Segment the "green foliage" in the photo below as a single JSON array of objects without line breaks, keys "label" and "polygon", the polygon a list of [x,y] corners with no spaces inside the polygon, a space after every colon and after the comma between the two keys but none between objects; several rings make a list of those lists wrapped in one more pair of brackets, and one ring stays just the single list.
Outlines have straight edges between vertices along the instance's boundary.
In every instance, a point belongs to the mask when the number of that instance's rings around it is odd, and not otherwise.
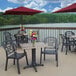
[{"label": "green foliage", "polygon": [[0,17],[0,25],[5,25],[5,23],[9,22],[6,20],[4,19],[6,18]]},{"label": "green foliage", "polygon": [[47,23],[63,23],[76,22],[76,14],[70,13],[45,13],[33,15],[34,16],[28,15],[2,15],[2,13],[0,13],[0,25],[12,25],[25,24],[34,24]]}]

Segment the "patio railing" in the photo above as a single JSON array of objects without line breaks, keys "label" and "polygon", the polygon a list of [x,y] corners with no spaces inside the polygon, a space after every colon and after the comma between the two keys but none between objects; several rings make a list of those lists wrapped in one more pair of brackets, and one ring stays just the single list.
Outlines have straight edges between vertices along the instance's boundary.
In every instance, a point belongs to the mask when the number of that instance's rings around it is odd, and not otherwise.
[{"label": "patio railing", "polygon": [[[60,34],[64,34],[66,30],[67,31],[74,31],[72,32],[76,33],[76,27],[25,27],[26,31],[29,37],[29,33],[30,29],[31,29],[38,32],[38,41],[43,41],[44,39],[45,38],[49,36],[53,36],[57,38],[60,44],[61,42]],[[1,44],[4,39],[3,33],[4,31],[8,31],[12,33],[12,34],[16,34],[20,28],[21,27],[16,27],[12,28],[0,28],[0,47],[1,45]]]}]

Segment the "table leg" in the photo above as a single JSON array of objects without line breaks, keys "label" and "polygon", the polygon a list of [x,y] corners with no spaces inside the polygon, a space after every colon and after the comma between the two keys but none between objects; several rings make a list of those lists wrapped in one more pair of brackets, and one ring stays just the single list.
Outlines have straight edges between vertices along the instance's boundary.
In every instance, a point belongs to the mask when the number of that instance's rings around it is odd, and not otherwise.
[{"label": "table leg", "polygon": [[27,68],[33,67],[35,71],[36,73],[37,71],[36,65],[37,66],[43,66],[43,64],[37,64],[36,61],[36,48],[33,48],[32,51],[32,61],[31,65],[25,66],[24,69]]}]

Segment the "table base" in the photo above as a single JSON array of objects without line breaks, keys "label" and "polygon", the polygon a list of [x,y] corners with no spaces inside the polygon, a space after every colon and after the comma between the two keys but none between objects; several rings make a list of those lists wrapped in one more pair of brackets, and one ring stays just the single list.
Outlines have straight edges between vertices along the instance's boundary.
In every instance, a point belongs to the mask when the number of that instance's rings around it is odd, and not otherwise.
[{"label": "table base", "polygon": [[37,71],[36,65],[37,66],[45,66],[43,64],[39,64],[35,63],[37,64],[31,64],[27,66],[26,66],[22,69],[31,68],[33,67],[36,73]]},{"label": "table base", "polygon": [[43,66],[43,64],[37,64],[36,61],[36,48],[32,48],[32,60],[31,64],[24,67],[25,70],[25,68],[29,68],[33,67],[35,71],[36,73],[37,71],[36,65],[37,66]]}]

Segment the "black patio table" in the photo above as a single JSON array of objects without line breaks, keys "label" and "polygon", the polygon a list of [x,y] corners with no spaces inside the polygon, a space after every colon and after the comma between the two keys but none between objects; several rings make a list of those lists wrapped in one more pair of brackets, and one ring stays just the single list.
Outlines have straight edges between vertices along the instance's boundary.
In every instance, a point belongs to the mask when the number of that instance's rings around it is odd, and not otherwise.
[{"label": "black patio table", "polygon": [[36,66],[44,66],[44,65],[36,62],[36,51],[38,46],[42,51],[42,48],[44,48],[44,44],[41,42],[37,42],[35,46],[32,46],[32,43],[21,44],[21,47],[26,50],[29,49],[30,50],[31,48],[32,52],[32,59],[31,64],[24,67],[24,69],[32,67],[34,68],[35,72],[37,72],[37,70]]}]

